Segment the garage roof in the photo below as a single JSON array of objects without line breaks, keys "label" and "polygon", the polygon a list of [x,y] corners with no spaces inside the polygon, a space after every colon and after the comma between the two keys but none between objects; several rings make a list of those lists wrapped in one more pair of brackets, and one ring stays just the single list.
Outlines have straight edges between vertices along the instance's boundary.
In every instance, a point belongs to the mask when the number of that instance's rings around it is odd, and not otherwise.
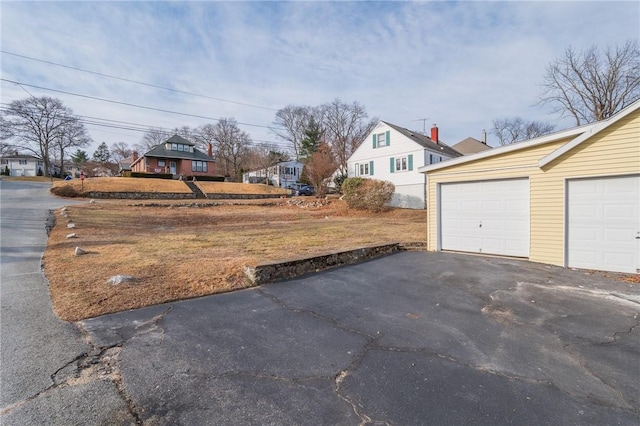
[{"label": "garage roof", "polygon": [[541,159],[538,165],[542,167],[569,151],[598,133],[622,119],[640,108],[640,99],[608,119],[597,122],[553,133],[543,136],[525,141],[519,142],[470,155],[449,160],[422,167],[418,169],[419,172],[424,173],[474,161],[528,148],[556,141],[574,136],[572,140]]}]

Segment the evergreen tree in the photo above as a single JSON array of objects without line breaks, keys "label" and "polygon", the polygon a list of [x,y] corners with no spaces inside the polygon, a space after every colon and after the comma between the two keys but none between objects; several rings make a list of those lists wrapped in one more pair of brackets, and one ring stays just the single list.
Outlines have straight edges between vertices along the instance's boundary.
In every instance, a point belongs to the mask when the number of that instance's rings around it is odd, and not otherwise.
[{"label": "evergreen tree", "polygon": [[311,157],[317,150],[320,144],[323,135],[323,131],[319,122],[317,122],[313,116],[311,116],[303,133],[303,137],[301,141],[300,157],[303,159],[307,159]]},{"label": "evergreen tree", "polygon": [[109,148],[106,143],[107,142],[102,142],[98,147],[94,153],[93,156],[93,160],[100,163],[107,163],[110,161],[111,155]]},{"label": "evergreen tree", "polygon": [[78,166],[83,166],[89,159],[88,155],[87,155],[86,151],[78,149],[75,153],[71,155],[72,162]]}]

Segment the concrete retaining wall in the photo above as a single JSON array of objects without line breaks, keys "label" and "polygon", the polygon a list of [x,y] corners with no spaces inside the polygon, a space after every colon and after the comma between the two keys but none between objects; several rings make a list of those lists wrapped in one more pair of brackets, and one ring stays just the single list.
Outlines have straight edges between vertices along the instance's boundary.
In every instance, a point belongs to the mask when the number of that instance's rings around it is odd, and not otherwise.
[{"label": "concrete retaining wall", "polygon": [[280,262],[272,262],[259,264],[254,268],[249,267],[245,268],[245,273],[250,281],[254,284],[259,285],[289,279],[339,266],[354,264],[370,259],[387,255],[398,252],[403,250],[399,243],[390,243],[383,245],[365,247],[347,251],[330,253],[323,255]]}]

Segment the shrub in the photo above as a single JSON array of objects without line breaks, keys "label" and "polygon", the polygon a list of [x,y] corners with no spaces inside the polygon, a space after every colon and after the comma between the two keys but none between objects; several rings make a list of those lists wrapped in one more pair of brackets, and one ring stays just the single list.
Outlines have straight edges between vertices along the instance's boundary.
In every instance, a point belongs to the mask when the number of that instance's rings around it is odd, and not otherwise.
[{"label": "shrub", "polygon": [[72,186],[70,185],[63,185],[61,186],[53,187],[50,191],[54,194],[63,197],[72,198],[76,197],[80,197],[83,195]]},{"label": "shrub", "polygon": [[391,182],[371,179],[357,178],[349,178],[345,179],[342,185],[343,198],[349,207],[354,209],[367,210],[374,212],[378,212],[383,210],[385,205],[390,202],[396,187]]},{"label": "shrub", "polygon": [[130,177],[137,178],[147,178],[166,179],[173,179],[173,175],[170,173],[156,173],[136,172],[131,172],[131,173]]}]

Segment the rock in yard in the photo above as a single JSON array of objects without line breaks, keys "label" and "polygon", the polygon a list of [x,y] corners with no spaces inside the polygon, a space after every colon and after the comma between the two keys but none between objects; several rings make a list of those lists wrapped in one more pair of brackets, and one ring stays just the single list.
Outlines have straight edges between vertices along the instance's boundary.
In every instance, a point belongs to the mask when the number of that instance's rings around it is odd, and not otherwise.
[{"label": "rock in yard", "polygon": [[127,275],[117,275],[112,277],[108,280],[108,284],[113,285],[118,285],[124,282],[133,282],[135,281],[135,277]]},{"label": "rock in yard", "polygon": [[76,227],[75,223],[69,223],[68,225],[67,223],[67,228],[71,229]]},{"label": "rock in yard", "polygon": [[66,238],[68,239],[73,238],[77,238],[77,237],[76,233],[69,233],[71,234],[67,234]]},{"label": "rock in yard", "polygon": [[96,202],[94,199],[91,199],[90,202],[92,204]]},{"label": "rock in yard", "polygon": [[83,255],[87,253],[86,251],[79,247],[76,247],[74,252],[75,256],[79,256]]}]

